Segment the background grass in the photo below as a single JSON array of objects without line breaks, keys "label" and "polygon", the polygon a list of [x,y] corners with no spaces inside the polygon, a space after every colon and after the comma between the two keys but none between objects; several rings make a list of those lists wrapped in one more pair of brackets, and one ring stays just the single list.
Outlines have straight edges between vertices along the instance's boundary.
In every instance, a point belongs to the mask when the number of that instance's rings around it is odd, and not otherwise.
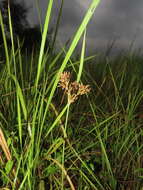
[{"label": "background grass", "polygon": [[[46,37],[49,25],[53,1],[51,0],[47,11],[40,49],[27,54],[21,50],[22,43],[18,40],[18,48],[14,45],[10,13],[9,8],[9,19],[12,44],[11,48],[8,47],[5,35],[2,16],[0,14],[0,19],[4,43],[1,45],[0,92],[0,129],[1,127],[0,140],[1,151],[0,160],[0,187],[9,189],[40,190],[54,189],[55,190],[67,189],[88,190],[106,190],[129,189],[138,190],[143,188],[142,182],[143,176],[143,163],[142,140],[143,136],[142,127],[142,104],[143,92],[142,57],[134,53],[123,54],[112,58],[102,55],[100,59],[98,55],[87,57],[84,56],[85,52],[86,36],[86,27],[99,1],[93,1],[68,50],[65,46],[58,53],[54,53],[54,49],[50,52],[45,50]],[[66,97],[61,89],[57,87],[60,75],[64,70],[69,71],[72,75],[72,80],[85,84],[89,84],[91,88],[91,92],[69,105]],[[83,34],[83,40],[81,54],[79,57],[72,55],[77,44]],[[54,47],[56,36],[53,42]]]}]

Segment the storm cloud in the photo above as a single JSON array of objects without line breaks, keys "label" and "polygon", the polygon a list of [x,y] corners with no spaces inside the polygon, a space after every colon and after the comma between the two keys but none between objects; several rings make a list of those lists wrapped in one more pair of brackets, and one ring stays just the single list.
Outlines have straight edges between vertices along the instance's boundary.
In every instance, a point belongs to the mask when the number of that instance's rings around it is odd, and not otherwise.
[{"label": "storm cloud", "polygon": [[[115,43],[116,48],[128,48],[132,41],[135,40],[135,44],[134,44],[136,48],[143,47],[143,14],[142,10],[143,6],[143,0],[134,1],[136,0],[111,0],[109,1],[105,0],[101,0],[100,4],[95,12],[95,13],[88,26],[87,41],[87,45],[88,49],[94,50],[98,48],[106,48],[108,43],[109,43],[113,40],[116,40],[116,45]],[[89,6],[92,1],[86,0],[65,0],[63,12],[58,38],[60,40],[64,43],[72,36],[77,29],[81,22]],[[29,0],[27,5],[32,7],[28,18],[32,24],[38,24],[38,19],[37,12],[35,4],[36,0]],[[48,2],[47,0],[40,0],[39,3],[41,11],[41,17],[44,24],[45,13],[47,8]],[[53,10],[53,14],[52,21],[53,25],[55,24],[59,8],[59,1],[54,1],[55,3]]]}]

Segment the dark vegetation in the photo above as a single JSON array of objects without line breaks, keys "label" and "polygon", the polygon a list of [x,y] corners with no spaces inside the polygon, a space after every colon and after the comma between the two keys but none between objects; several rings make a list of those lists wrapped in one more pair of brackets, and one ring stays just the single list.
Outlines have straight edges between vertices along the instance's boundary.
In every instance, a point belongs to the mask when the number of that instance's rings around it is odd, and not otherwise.
[{"label": "dark vegetation", "polygon": [[[15,45],[17,47],[18,40],[20,41],[22,50],[24,51],[26,50],[30,53],[31,53],[33,49],[39,49],[37,48],[41,46],[40,45],[42,37],[40,26],[37,25],[33,27],[30,27],[30,25],[27,19],[27,14],[29,10],[25,5],[23,1],[23,3],[18,3],[20,2],[13,0],[15,1],[2,0],[4,1],[0,2],[0,7],[1,13],[3,17],[3,22],[8,45],[11,46],[10,28],[9,23],[8,7],[8,3],[9,1],[9,5],[11,17],[12,29]],[[0,29],[0,44],[4,43],[3,42],[2,32]],[[49,40],[47,37],[46,48],[50,47],[49,46]]]}]

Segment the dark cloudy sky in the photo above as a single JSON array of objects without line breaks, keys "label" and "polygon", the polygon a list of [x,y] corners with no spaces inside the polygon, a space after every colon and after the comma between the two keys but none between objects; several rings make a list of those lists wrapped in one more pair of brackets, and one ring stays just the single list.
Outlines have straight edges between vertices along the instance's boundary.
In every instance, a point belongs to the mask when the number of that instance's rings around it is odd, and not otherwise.
[{"label": "dark cloudy sky", "polygon": [[[143,0],[101,0],[100,4],[97,9],[91,21],[88,26],[87,40],[87,44],[90,49],[94,50],[97,48],[104,48],[114,39],[116,39],[116,48],[128,48],[133,40],[135,40],[135,47],[143,47]],[[76,30],[81,22],[82,19],[88,7],[92,0],[65,0],[65,1],[61,23],[58,39],[64,42],[68,40]],[[25,0],[27,5],[32,7],[29,14],[29,19],[30,23],[38,23],[38,20],[36,6],[35,4],[36,0],[28,0],[30,1]],[[41,9],[42,15],[42,22],[44,22],[44,18],[46,9],[47,8],[48,0],[39,0],[39,4]],[[59,5],[59,0],[55,0],[55,5],[53,11],[52,23],[55,23],[58,9]]]}]

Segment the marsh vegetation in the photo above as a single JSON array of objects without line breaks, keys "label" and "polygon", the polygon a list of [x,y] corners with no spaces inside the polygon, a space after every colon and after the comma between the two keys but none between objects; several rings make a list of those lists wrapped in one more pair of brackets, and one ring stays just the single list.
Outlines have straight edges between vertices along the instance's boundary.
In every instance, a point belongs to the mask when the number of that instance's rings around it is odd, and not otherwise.
[{"label": "marsh vegetation", "polygon": [[[58,19],[53,37],[50,42],[52,46],[46,46],[47,36],[53,1],[50,0],[48,6],[44,27],[40,29],[41,38],[36,47],[30,46],[30,49],[26,43],[23,49],[24,39],[14,28],[11,9],[11,5],[7,6],[7,22],[5,22],[2,11],[0,15],[1,33],[0,60],[0,170],[0,189],[40,190],[128,190],[141,190],[143,186],[143,99],[143,56],[133,52],[129,52],[110,58],[105,55],[96,55],[85,57],[86,28],[99,2],[98,0],[93,0],[76,34],[68,48],[64,46],[57,53],[54,50],[59,23]],[[73,51],[82,37],[81,55],[76,57]],[[23,34],[26,30],[26,38],[29,39],[28,29],[24,29]],[[62,6],[62,4],[59,11],[59,19]],[[4,27],[6,23],[8,28]]]}]

